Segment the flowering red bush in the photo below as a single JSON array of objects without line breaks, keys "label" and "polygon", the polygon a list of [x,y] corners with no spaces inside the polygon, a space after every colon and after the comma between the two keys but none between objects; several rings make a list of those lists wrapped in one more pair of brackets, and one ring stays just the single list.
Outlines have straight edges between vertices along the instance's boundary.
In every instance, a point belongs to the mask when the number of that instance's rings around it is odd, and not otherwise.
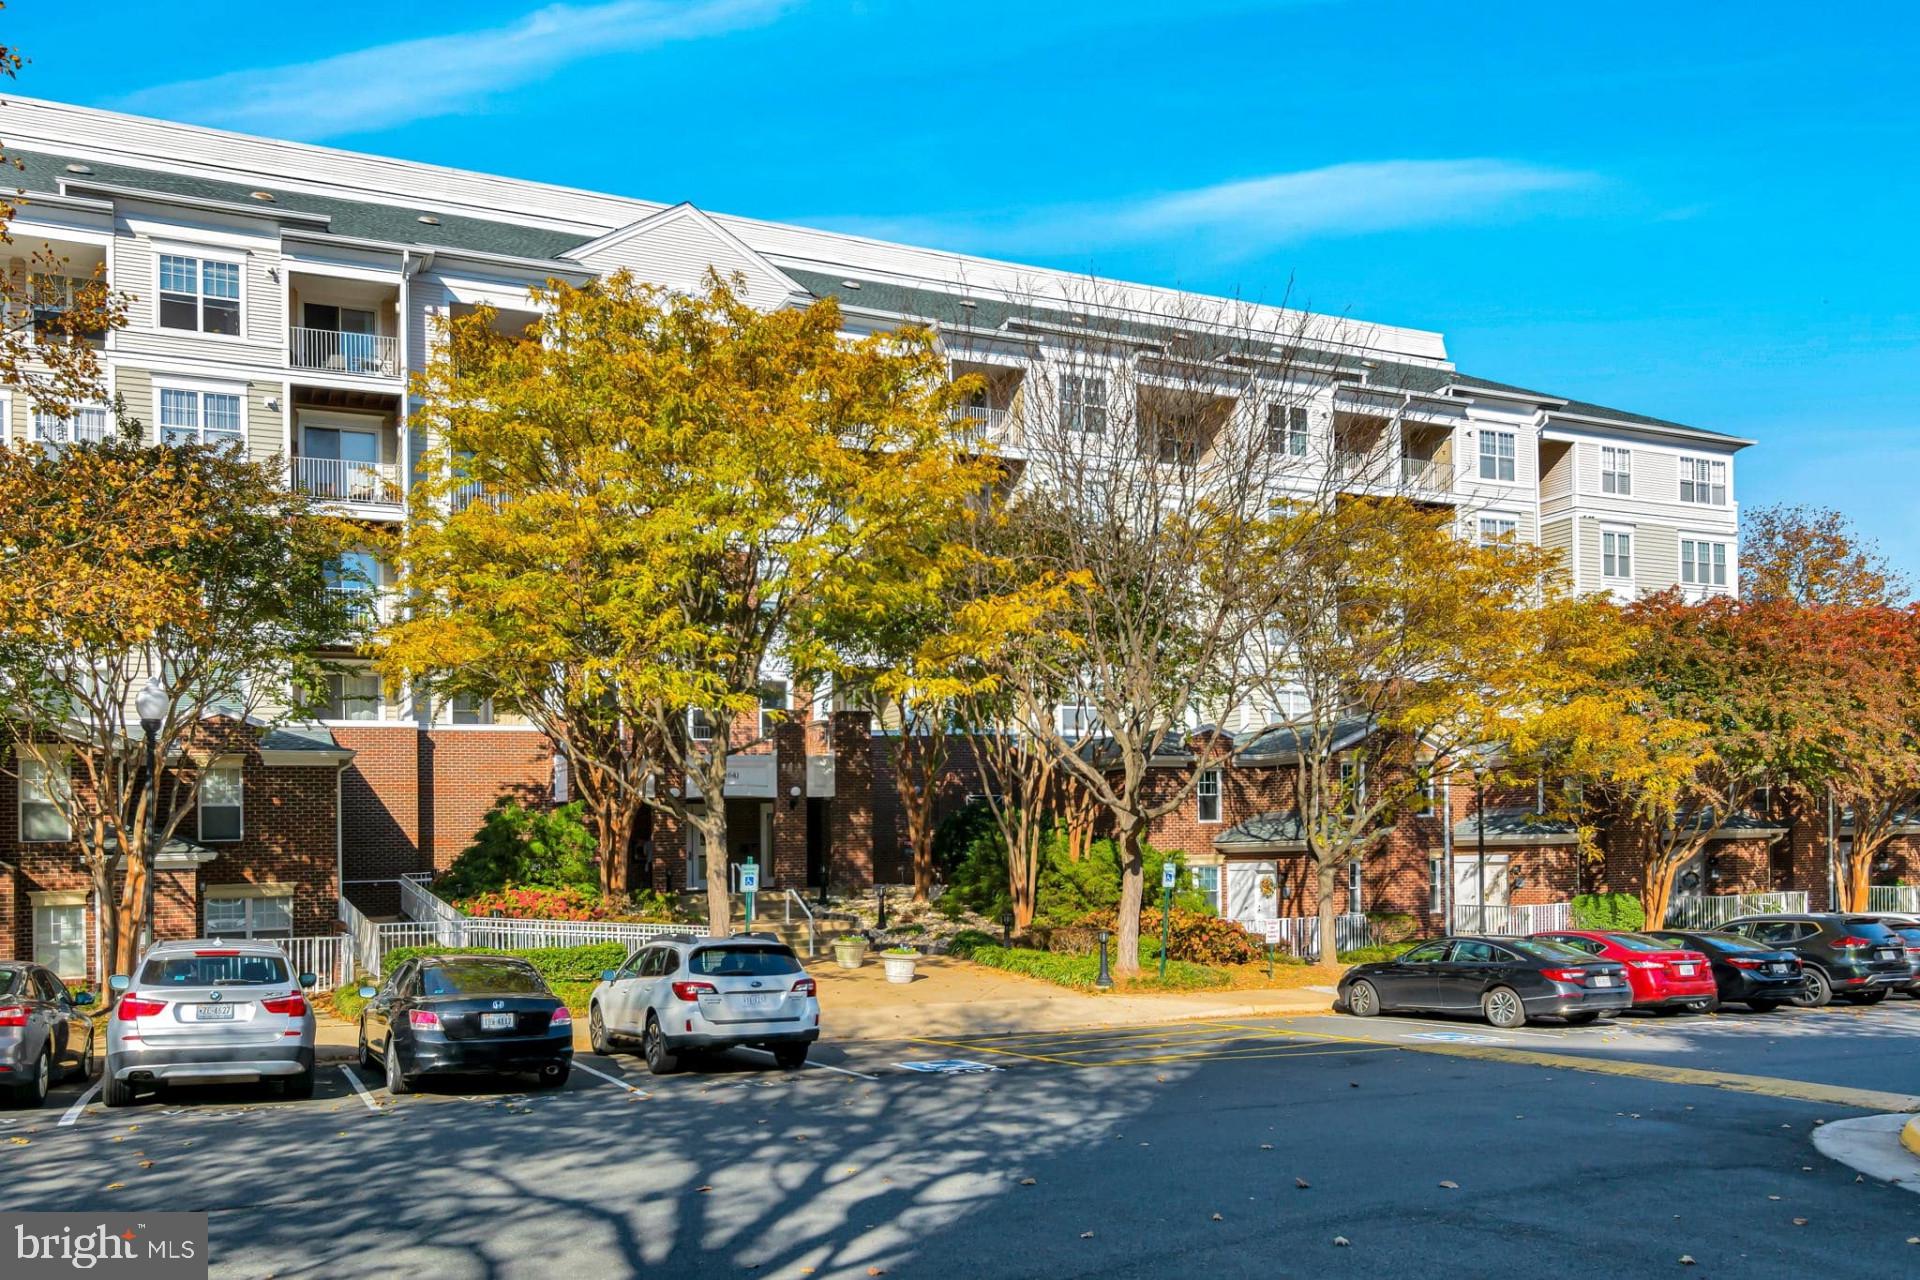
[{"label": "flowering red bush", "polygon": [[455,907],[468,915],[477,917],[498,916],[580,921],[610,919],[606,903],[576,887],[507,886],[499,890],[477,894],[454,903]]}]

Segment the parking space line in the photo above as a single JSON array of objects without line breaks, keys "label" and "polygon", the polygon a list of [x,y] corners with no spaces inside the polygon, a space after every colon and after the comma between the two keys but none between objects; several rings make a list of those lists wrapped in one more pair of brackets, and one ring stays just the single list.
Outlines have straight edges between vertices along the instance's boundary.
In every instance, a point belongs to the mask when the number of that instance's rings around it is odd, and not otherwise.
[{"label": "parking space line", "polygon": [[1029,1053],[968,1042],[919,1037],[909,1037],[906,1042],[1010,1057],[1059,1065],[1073,1066],[1079,1065],[1066,1058]]},{"label": "parking space line", "polygon": [[631,1084],[620,1078],[595,1068],[581,1061],[576,1057],[573,1061],[573,1067],[617,1086],[641,1098],[650,1098],[651,1094]]},{"label": "parking space line", "polygon": [[71,1127],[76,1123],[86,1106],[101,1090],[102,1082],[95,1081],[65,1110],[55,1127]]},{"label": "parking space line", "polygon": [[1082,1069],[1144,1065],[1160,1065],[1183,1061],[1238,1061],[1315,1056],[1339,1056],[1353,1054],[1391,1052],[1401,1047],[1392,1045],[1345,1046],[1323,1049],[1270,1046],[1249,1046],[1244,1050],[1099,1061],[1071,1064]]},{"label": "parking space line", "polygon": [[372,1095],[361,1080],[355,1070],[350,1064],[343,1063],[338,1065],[340,1071],[370,1111],[378,1112],[380,1108]]},{"label": "parking space line", "polygon": [[[872,1081],[878,1080],[879,1077],[827,1064],[808,1061],[802,1065],[807,1068],[831,1071],[861,1079]],[[750,1046],[734,1046],[752,1052],[773,1056],[771,1051]]]}]

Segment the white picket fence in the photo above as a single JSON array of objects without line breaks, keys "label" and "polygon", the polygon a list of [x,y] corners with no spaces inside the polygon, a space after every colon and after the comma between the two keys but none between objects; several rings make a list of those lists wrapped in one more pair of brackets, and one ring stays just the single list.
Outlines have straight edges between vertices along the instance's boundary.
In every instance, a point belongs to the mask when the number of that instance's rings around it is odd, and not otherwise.
[{"label": "white picket fence", "polygon": [[[1316,916],[1304,917],[1281,917],[1277,919],[1280,934],[1279,943],[1296,956],[1307,959],[1317,958],[1320,953],[1320,919]],[[1336,917],[1336,951],[1348,951],[1371,945],[1374,939],[1370,923],[1364,914],[1343,914]],[[1265,939],[1268,917],[1242,918],[1237,922],[1258,938]]]},{"label": "white picket fence", "polygon": [[1452,908],[1452,932],[1513,936],[1523,936],[1545,931],[1571,928],[1571,904],[1567,902],[1520,905],[1457,903]]},{"label": "white picket fence", "polygon": [[555,920],[517,917],[470,917],[432,893],[418,878],[405,878],[400,881],[402,909],[412,923],[374,925],[386,948],[432,944],[510,949],[577,946],[605,942],[617,942],[632,946],[664,936],[707,936],[707,926],[690,924]]},{"label": "white picket fence", "polygon": [[1731,920],[1748,915],[1804,912],[1808,910],[1808,894],[1802,891],[1725,895],[1708,895],[1678,898],[1670,903],[1665,924],[1666,928],[1713,929]]},{"label": "white picket fence", "polygon": [[329,987],[343,984],[352,978],[354,969],[352,940],[347,934],[305,936],[274,940],[286,954],[295,973],[314,973],[318,986]]},{"label": "white picket fence", "polygon": [[1920,886],[1905,885],[1901,886],[1879,885],[1869,887],[1869,909],[1878,912],[1896,912],[1920,914]]}]

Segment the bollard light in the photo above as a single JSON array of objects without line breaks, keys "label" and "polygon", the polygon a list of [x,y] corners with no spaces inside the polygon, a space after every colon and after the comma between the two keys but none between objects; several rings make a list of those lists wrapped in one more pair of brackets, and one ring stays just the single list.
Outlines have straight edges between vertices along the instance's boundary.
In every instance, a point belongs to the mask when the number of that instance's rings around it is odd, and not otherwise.
[{"label": "bollard light", "polygon": [[1102,929],[1099,933],[1099,965],[1094,987],[1103,990],[1110,989],[1114,986],[1109,967],[1109,946],[1110,932]]}]

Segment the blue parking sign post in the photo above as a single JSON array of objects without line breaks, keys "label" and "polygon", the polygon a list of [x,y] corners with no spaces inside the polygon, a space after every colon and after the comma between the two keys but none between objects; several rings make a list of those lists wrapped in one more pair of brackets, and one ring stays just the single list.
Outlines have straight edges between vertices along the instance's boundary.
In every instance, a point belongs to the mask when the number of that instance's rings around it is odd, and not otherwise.
[{"label": "blue parking sign post", "polygon": [[756,861],[750,857],[740,867],[740,882],[745,901],[745,915],[747,932],[752,930],[755,913],[755,899],[758,887],[759,868]]},{"label": "blue parking sign post", "polygon": [[1170,913],[1171,899],[1177,873],[1177,865],[1168,860],[1163,866],[1162,882],[1163,894],[1163,916],[1162,945],[1159,968],[1159,976],[1164,981],[1167,968],[1167,953],[1170,941]]}]

